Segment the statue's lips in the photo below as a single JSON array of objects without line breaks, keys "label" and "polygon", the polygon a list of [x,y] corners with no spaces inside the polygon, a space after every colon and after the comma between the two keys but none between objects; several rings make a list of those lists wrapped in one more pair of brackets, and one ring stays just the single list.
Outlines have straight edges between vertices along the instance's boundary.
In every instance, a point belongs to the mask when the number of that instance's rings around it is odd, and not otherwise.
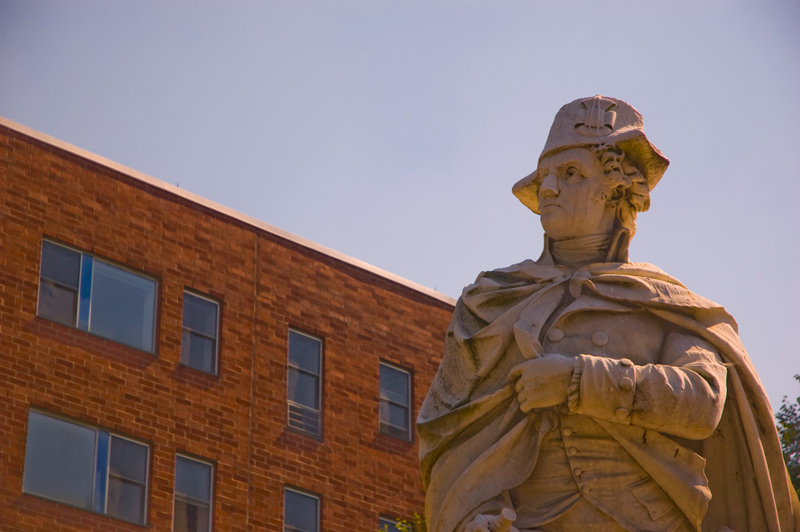
[{"label": "statue's lips", "polygon": [[540,205],[539,207],[542,211],[548,208],[553,207],[558,207],[560,206],[556,203],[552,201],[549,202],[545,201],[540,201]]}]

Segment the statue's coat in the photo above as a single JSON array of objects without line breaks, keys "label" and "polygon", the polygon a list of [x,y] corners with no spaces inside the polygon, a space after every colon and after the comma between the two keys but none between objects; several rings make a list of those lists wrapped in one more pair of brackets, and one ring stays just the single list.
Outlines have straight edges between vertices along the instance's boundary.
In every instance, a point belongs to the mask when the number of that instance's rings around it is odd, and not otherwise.
[{"label": "statue's coat", "polygon": [[423,479],[427,492],[426,511],[429,532],[457,532],[480,511],[497,512],[503,492],[517,487],[533,472],[543,434],[552,427],[548,414],[521,413],[513,388],[506,382],[510,368],[541,354],[538,337],[541,326],[559,305],[565,286],[575,297],[588,290],[600,304],[633,305],[712,344],[728,367],[727,399],[720,423],[710,438],[690,443],[650,429],[596,420],[661,486],[694,526],[706,532],[716,532],[722,525],[740,531],[759,532],[800,531],[800,504],[788,478],[766,393],[738,336],[735,320],[720,306],[687,290],[682,284],[652,265],[640,263],[602,263],[585,266],[572,275],[563,267],[529,260],[513,266],[481,274],[475,283],[464,289],[448,331],[444,358],[417,419]]}]

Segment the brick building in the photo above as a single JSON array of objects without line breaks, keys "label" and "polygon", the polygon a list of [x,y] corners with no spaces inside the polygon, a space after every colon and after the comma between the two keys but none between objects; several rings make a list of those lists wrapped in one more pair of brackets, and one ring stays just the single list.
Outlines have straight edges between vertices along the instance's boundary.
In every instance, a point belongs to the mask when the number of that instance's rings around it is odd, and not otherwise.
[{"label": "brick building", "polygon": [[381,519],[407,516],[423,508],[413,421],[437,367],[454,301],[450,298],[12,122],[0,118],[0,493],[0,529],[34,531],[121,530],[167,530],[372,532]]}]

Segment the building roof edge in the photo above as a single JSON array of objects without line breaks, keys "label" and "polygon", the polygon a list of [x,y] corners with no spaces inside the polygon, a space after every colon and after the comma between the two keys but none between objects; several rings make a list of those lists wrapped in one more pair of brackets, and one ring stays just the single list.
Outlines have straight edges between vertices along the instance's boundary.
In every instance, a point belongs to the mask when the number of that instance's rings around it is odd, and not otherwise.
[{"label": "building roof edge", "polygon": [[165,191],[261,230],[373,274],[447,304],[454,305],[456,300],[449,296],[385,270],[274,226],[225,206],[103,157],[0,116],[0,125],[38,141],[70,153]]}]

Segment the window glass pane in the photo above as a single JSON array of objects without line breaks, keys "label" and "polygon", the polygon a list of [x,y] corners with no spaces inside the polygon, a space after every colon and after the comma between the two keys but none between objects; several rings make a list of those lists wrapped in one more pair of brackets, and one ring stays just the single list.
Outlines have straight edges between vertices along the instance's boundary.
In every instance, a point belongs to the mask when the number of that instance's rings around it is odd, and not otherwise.
[{"label": "window glass pane", "polygon": [[101,513],[105,513],[106,507],[106,493],[108,477],[108,466],[111,435],[107,432],[101,430],[97,431],[96,462],[97,466],[95,470],[93,510]]},{"label": "window glass pane", "polygon": [[380,385],[381,397],[385,398],[405,406],[409,406],[409,374],[389,366],[382,364],[380,366]]},{"label": "window glass pane", "polygon": [[215,355],[216,347],[216,341],[199,336],[185,329],[182,334],[181,355],[181,363],[188,366],[210,373],[216,373],[216,359]]},{"label": "window glass pane", "polygon": [[113,477],[109,477],[108,481],[107,514],[129,521],[139,523],[143,523],[144,495],[144,486]]},{"label": "window glass pane", "polygon": [[216,338],[217,334],[217,313],[218,305],[213,302],[193,295],[185,292],[184,297],[183,320],[183,326],[206,335]]},{"label": "window glass pane", "polygon": [[60,323],[74,327],[76,323],[78,294],[76,290],[68,289],[54,284],[48,280],[42,279],[40,283],[38,314],[43,317]]},{"label": "window glass pane", "polygon": [[321,341],[290,330],[289,335],[289,363],[314,374],[319,375],[320,369]]},{"label": "window glass pane", "polygon": [[382,414],[387,414],[381,416],[381,420],[391,425],[405,429],[408,427],[408,411],[406,408],[398,406],[394,404],[385,402],[381,404],[382,410]]},{"label": "window glass pane", "polygon": [[319,502],[317,498],[287,489],[285,492],[285,525],[304,532],[317,532],[318,512],[318,504]]},{"label": "window glass pane", "polygon": [[292,401],[311,408],[319,410],[319,398],[318,394],[319,390],[318,381],[318,377],[307,374],[290,367],[288,375],[288,398]]},{"label": "window glass pane", "polygon": [[154,312],[156,283],[154,281],[99,261],[95,259],[94,264],[91,300],[91,314],[89,330],[94,333],[143,350],[153,351]]},{"label": "window glass pane", "polygon": [[408,441],[410,440],[410,434],[408,430],[400,428],[381,422],[380,427],[381,433],[400,439]]},{"label": "window glass pane", "polygon": [[132,441],[112,436],[109,470],[110,474],[119,476],[145,484],[147,463],[147,454],[148,448],[144,445],[133,442]]},{"label": "window glass pane", "polygon": [[81,255],[80,253],[46,241],[43,241],[42,253],[41,277],[52,280],[71,288],[77,291],[79,276]]},{"label": "window glass pane", "polygon": [[208,507],[200,506],[180,499],[176,499],[175,504],[174,527],[173,532],[209,532],[210,512]]},{"label": "window glass pane", "polygon": [[24,491],[80,507],[91,508],[92,480],[94,470],[95,431],[91,429],[35,412],[29,412],[28,430],[25,454]]},{"label": "window glass pane", "polygon": [[379,530],[387,532],[400,532],[396,525],[396,520],[389,519],[385,518],[379,518]]},{"label": "window glass pane", "polygon": [[211,477],[212,467],[206,464],[182,457],[176,456],[176,465],[175,488],[177,494],[185,495],[203,501],[210,502],[210,497]]},{"label": "window glass pane", "polygon": [[78,313],[78,329],[89,331],[90,303],[91,290],[92,282],[92,274],[94,259],[89,255],[83,255],[81,263],[80,283]]}]

